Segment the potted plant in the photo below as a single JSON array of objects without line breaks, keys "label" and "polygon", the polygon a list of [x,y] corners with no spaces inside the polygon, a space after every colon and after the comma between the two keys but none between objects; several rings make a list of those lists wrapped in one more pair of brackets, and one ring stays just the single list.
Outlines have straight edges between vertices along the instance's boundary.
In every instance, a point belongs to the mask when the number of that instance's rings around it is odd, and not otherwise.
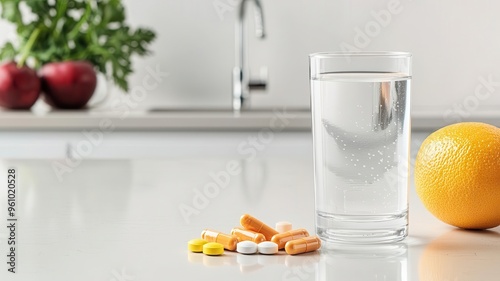
[{"label": "potted plant", "polygon": [[[29,108],[36,101],[35,94],[38,85],[46,101],[57,108],[70,109],[79,109],[85,106],[96,88],[96,71],[112,79],[115,85],[125,91],[129,90],[127,78],[133,71],[131,59],[132,55],[144,56],[149,53],[148,47],[155,38],[153,30],[142,28],[133,29],[125,23],[126,16],[125,8],[120,0],[66,0],[44,1],[18,0],[0,0],[1,8],[1,17],[15,25],[17,34],[17,42],[7,42],[0,50],[0,61],[7,61],[0,69],[0,106],[11,108]],[[27,83],[13,83],[17,78],[22,73],[30,86],[29,90],[21,88]],[[29,96],[21,107],[10,106],[12,101],[20,99],[24,96]],[[39,82],[34,78],[27,64],[39,72]],[[20,5],[25,5],[31,14],[29,18],[21,12]]]}]

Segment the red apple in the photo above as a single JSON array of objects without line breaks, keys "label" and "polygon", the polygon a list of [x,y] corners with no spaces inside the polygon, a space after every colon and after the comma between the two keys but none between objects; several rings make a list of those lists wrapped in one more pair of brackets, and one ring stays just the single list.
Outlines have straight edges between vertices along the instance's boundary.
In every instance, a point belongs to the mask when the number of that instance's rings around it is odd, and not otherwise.
[{"label": "red apple", "polygon": [[42,88],[45,100],[50,104],[61,109],[79,109],[85,106],[92,96],[95,90],[97,82],[96,73],[92,64],[86,61],[66,61],[62,62],[49,63],[43,66],[40,73],[41,74]]},{"label": "red apple", "polygon": [[41,83],[35,71],[26,66],[20,67],[20,68],[13,62],[9,62],[0,66],[0,106],[9,109],[27,109],[31,108],[38,98],[40,94]]}]

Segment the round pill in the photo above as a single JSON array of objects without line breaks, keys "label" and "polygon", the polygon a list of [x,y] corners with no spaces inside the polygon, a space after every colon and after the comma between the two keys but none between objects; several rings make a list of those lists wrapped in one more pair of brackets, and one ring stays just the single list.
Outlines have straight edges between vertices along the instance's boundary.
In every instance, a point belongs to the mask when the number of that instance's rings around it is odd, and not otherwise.
[{"label": "round pill", "polygon": [[252,241],[242,241],[237,244],[237,252],[244,254],[253,254],[257,252],[257,247],[258,247],[256,243]]},{"label": "round pill", "polygon": [[209,242],[202,239],[193,239],[188,242],[188,250],[192,252],[197,252],[195,253],[202,252],[203,250],[203,245],[204,245]]},{"label": "round pill", "polygon": [[278,252],[278,246],[276,243],[268,241],[266,241],[258,244],[258,249],[259,253],[264,254],[274,254]]},{"label": "round pill", "polygon": [[281,222],[276,223],[275,229],[280,233],[286,232],[292,230],[292,224],[288,222],[283,221]]},{"label": "round pill", "polygon": [[222,255],[224,252],[224,247],[222,244],[214,242],[210,242],[203,245],[203,253],[207,255]]}]

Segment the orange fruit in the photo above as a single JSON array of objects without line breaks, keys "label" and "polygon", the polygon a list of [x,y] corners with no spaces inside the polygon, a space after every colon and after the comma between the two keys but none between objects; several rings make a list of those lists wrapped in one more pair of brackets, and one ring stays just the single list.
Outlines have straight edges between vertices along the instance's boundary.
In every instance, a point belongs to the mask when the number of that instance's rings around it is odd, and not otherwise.
[{"label": "orange fruit", "polygon": [[433,133],[423,142],[417,155],[415,169],[415,179],[416,191],[424,205],[433,215],[444,222],[457,227],[467,229],[485,229],[500,226],[500,129],[489,124],[468,122],[455,124],[443,128]]}]

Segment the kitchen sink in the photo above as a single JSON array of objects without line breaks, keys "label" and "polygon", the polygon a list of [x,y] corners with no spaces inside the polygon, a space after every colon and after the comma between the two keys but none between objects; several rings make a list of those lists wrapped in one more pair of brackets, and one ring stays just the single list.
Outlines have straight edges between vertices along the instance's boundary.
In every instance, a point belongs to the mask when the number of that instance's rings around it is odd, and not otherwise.
[{"label": "kitchen sink", "polygon": [[245,110],[238,112],[233,111],[233,109],[229,108],[153,108],[147,111],[155,113],[156,112],[173,112],[180,113],[178,112],[186,113],[184,112],[197,113],[220,113],[218,112],[224,113],[247,114],[253,114],[272,113],[276,111],[282,110],[286,109],[287,112],[302,113],[310,113],[310,108],[299,108],[277,107],[269,108],[260,108]]}]

